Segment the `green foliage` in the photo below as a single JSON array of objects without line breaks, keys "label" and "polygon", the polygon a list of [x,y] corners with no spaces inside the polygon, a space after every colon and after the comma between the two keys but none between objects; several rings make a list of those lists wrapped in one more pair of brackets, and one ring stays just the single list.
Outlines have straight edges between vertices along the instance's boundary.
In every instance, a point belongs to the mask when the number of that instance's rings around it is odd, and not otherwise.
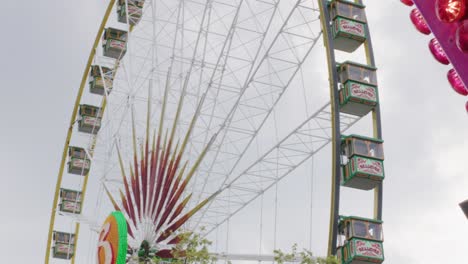
[{"label": "green foliage", "polygon": [[215,257],[209,254],[208,249],[212,242],[203,237],[197,233],[186,233],[182,235],[181,242],[177,244],[175,248],[172,251],[176,259],[176,264],[186,264],[191,263],[208,264],[212,263],[216,261]]},{"label": "green foliage", "polygon": [[[175,258],[170,261],[174,264],[189,264],[193,263],[202,264],[210,264],[216,262],[216,257],[209,254],[208,247],[213,243],[205,238],[203,238],[199,233],[184,233],[180,234],[181,241],[177,244],[175,246],[171,252]],[[166,260],[161,260],[158,258],[153,258],[152,263],[159,263],[162,261],[168,261]]]},{"label": "green foliage", "polygon": [[296,262],[302,264],[339,264],[337,257],[331,256],[325,258],[317,257],[319,258],[314,257],[312,252],[306,249],[304,249],[298,253],[297,244],[294,244],[290,253],[285,253],[278,249],[274,251],[274,259],[276,263],[281,264],[292,262]]},{"label": "green foliage", "polygon": [[334,256],[329,256],[326,258],[317,258],[317,263],[320,264],[339,264],[339,260]]}]

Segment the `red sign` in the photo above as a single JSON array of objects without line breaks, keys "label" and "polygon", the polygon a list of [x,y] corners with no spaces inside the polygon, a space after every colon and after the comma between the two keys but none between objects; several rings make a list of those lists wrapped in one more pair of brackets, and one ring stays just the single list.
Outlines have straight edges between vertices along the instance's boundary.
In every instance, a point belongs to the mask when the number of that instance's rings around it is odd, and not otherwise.
[{"label": "red sign", "polygon": [[358,157],[357,159],[356,157],[357,163],[357,171],[365,173],[374,175],[383,176],[383,166],[381,162],[379,161],[372,160]]},{"label": "red sign", "polygon": [[340,23],[339,24],[340,30],[350,34],[356,35],[360,36],[365,37],[364,25],[360,23],[345,19],[340,19]]},{"label": "red sign", "polygon": [[124,49],[125,47],[125,42],[116,40],[110,40],[110,44],[109,44],[111,48],[113,48]]},{"label": "red sign", "polygon": [[377,98],[375,90],[373,87],[356,83],[351,83],[351,95],[357,97],[368,100],[373,101],[377,101]]},{"label": "red sign", "polygon": [[383,258],[383,253],[381,244],[376,242],[362,240],[358,240],[354,243],[356,244],[356,254],[359,255],[369,257],[379,258]]},{"label": "red sign", "polygon": [[87,116],[83,118],[83,123],[86,125],[95,126],[99,127],[101,125],[100,121],[102,121],[98,118],[92,117],[90,117]]},{"label": "red sign", "polygon": [[89,160],[77,159],[73,159],[72,161],[72,165],[73,167],[77,167],[81,168],[83,167],[87,169],[91,168],[90,167],[90,162]]}]

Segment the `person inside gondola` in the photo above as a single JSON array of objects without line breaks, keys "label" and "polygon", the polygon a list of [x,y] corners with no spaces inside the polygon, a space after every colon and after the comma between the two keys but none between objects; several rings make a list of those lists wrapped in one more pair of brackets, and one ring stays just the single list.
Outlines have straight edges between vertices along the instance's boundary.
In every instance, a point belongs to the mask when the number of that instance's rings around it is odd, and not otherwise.
[{"label": "person inside gondola", "polygon": [[369,223],[369,238],[381,241],[382,239],[382,237],[381,226],[377,224],[373,223]]}]

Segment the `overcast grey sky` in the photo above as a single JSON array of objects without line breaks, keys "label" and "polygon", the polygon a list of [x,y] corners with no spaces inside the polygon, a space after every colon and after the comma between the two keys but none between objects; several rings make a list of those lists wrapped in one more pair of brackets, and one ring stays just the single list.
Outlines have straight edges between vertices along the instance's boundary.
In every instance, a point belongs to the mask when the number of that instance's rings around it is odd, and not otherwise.
[{"label": "overcast grey sky", "polygon": [[[468,185],[466,153],[468,149],[468,117],[464,109],[466,99],[452,91],[446,80],[447,67],[435,62],[426,47],[430,37],[417,33],[409,20],[410,9],[395,0],[367,0],[366,4],[377,63],[385,145],[384,226],[386,264],[410,264],[461,263],[466,261],[468,223],[457,204],[468,197]],[[0,163],[2,168],[0,190],[1,225],[0,229],[2,261],[6,263],[42,263],[57,172],[72,107],[90,48],[106,5],[105,1],[82,0],[77,2],[50,0],[46,1],[7,1],[3,3],[3,14],[0,20],[4,26],[0,50],[0,68],[3,93],[0,97],[0,109],[3,114],[0,142]],[[278,247],[286,248],[296,241],[303,247],[308,247],[308,214],[305,209],[309,195],[305,186],[311,170],[309,162],[303,170],[288,177],[279,187]],[[320,255],[325,253],[329,202],[328,197],[329,184],[320,178],[329,178],[329,168],[321,162],[328,159],[330,153],[326,149],[315,161],[314,176],[319,178],[314,186],[314,210],[313,232],[314,236],[313,251]],[[254,237],[258,236],[257,212],[258,202],[235,218],[231,224],[230,249],[235,252],[257,253]],[[273,242],[271,221],[264,224],[262,253],[271,252]],[[368,195],[342,202],[348,211],[359,210],[359,202]],[[271,219],[272,207],[265,209],[265,218]],[[319,59],[324,59],[322,48],[316,52]],[[273,194],[268,192],[263,200],[272,200]],[[344,198],[354,195],[351,191],[344,191]],[[326,75],[316,83],[326,83]],[[317,62],[325,67],[325,60]]]}]

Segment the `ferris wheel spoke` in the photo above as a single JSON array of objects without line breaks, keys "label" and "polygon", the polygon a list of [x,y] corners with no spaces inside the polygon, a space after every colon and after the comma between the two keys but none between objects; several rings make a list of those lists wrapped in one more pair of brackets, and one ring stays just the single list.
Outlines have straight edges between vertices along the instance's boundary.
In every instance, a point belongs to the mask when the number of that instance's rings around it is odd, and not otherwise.
[{"label": "ferris wheel spoke", "polygon": [[[235,28],[234,26],[237,20],[238,15],[242,2],[241,0],[236,8],[236,11],[230,29],[223,42],[222,47],[216,62],[214,69],[211,71],[207,71],[208,75],[211,80],[207,82],[208,86],[204,92],[205,94],[203,97],[204,103],[212,98],[210,96],[206,96],[206,92],[207,93],[211,87],[211,81],[221,67],[224,69],[227,55],[226,51],[225,51],[227,47],[229,47],[232,40],[233,32]],[[195,90],[199,91],[193,96],[197,101],[200,96],[200,90],[199,88]],[[192,152],[192,150],[198,148],[192,143],[194,142],[192,139],[189,152]],[[203,56],[202,60],[205,60],[206,49],[207,45],[206,44],[202,56]],[[203,74],[204,73],[200,72],[200,79],[197,83],[201,83]],[[207,28],[207,37],[209,33],[209,28]],[[201,119],[203,125],[204,121],[203,118],[199,118]],[[209,43],[208,39],[207,39],[205,44]],[[206,135],[204,142],[206,145]],[[192,63],[195,58],[193,56]],[[216,96],[214,96],[215,100],[217,99]],[[203,114],[203,109],[202,112]]]},{"label": "ferris wheel spoke", "polygon": [[[210,164],[203,170],[210,171],[205,177],[203,185],[201,189],[197,189],[201,194],[209,181],[211,186],[216,186],[220,187],[229,180],[233,171],[270,114],[285,90],[289,85],[309,53],[315,45],[320,35],[320,27],[318,22],[315,31],[309,31],[307,25],[303,33],[304,37],[299,40],[306,48],[295,54],[298,56],[291,56],[291,52],[286,54],[283,52],[285,44],[291,47],[287,41],[288,28],[292,21],[304,20],[303,11],[301,5],[302,1],[298,1],[291,11],[264,55],[253,72],[251,77],[242,90],[243,92],[234,106],[223,125],[222,135],[218,137],[212,152],[216,153]],[[214,183],[210,177],[212,172],[227,175],[222,179]],[[280,57],[285,63],[276,63],[272,66],[271,59]],[[228,159],[224,159],[220,153],[236,153]],[[224,140],[228,140],[231,144],[223,144]],[[212,205],[205,206],[204,212]],[[298,31],[298,27],[293,27],[294,31]],[[225,163],[219,161],[223,160],[229,161]],[[271,89],[273,85],[277,90]],[[204,213],[200,213],[201,217],[203,217]],[[314,37],[314,41],[309,40]],[[283,66],[287,63],[287,67]]]},{"label": "ferris wheel spoke", "polygon": [[[177,51],[176,47],[177,45],[177,37],[183,33],[179,33],[184,30],[180,17],[181,10],[181,6],[182,0],[176,6],[172,6],[174,10],[171,12],[173,13],[177,12],[178,14],[177,22],[175,28],[176,33],[173,35],[173,39],[169,42],[172,42],[170,49],[173,55],[165,59],[163,58],[158,60],[163,62],[158,65],[154,65],[149,69],[145,67],[145,63],[147,64],[148,59],[145,60],[149,51],[156,49],[161,46],[160,43],[155,43],[151,44],[156,48],[149,49],[145,52],[147,53],[140,56],[133,56],[139,59],[141,59],[138,64],[140,64],[140,69],[145,69],[145,71],[141,70],[137,70],[137,75],[135,79],[139,80],[143,79],[140,85],[135,89],[131,89],[135,91],[132,96],[135,96],[142,87],[146,80],[150,82],[155,71],[157,74],[157,69],[161,69],[163,66],[165,64],[169,66],[169,71],[166,75],[167,79],[166,82],[170,82],[169,86],[171,92],[169,96],[171,98],[175,98],[171,101],[177,103],[179,91],[177,89],[179,84],[182,84],[182,78],[179,78],[179,74],[175,73],[174,76],[171,72],[171,68],[175,66],[174,65],[176,56],[174,55]],[[131,83],[127,75],[127,85],[131,87]],[[154,33],[156,27],[154,23],[151,25]],[[168,25],[162,25],[157,27],[165,29]],[[136,30],[135,35],[142,34],[142,33]],[[141,77],[143,72],[147,75],[143,78]],[[166,71],[162,70],[159,70],[160,73]],[[167,8],[170,8],[166,5],[163,5]],[[133,54],[129,54],[131,58]],[[157,37],[153,40],[156,41]],[[158,31],[162,33],[162,30]],[[168,32],[167,35],[171,35]],[[145,33],[143,30],[143,35]],[[195,49],[194,53],[197,51]],[[122,65],[125,67],[125,64]]]},{"label": "ferris wheel spoke", "polygon": [[[249,15],[241,21],[237,20],[231,27],[231,34],[226,52],[224,65],[220,75],[216,76],[214,71],[209,82],[209,95],[205,103],[205,108],[200,115],[200,121],[206,126],[201,128],[205,133],[200,133],[204,138],[202,142],[206,142],[208,135],[208,131],[216,130],[225,121],[230,109],[235,105],[238,97],[241,93],[243,85],[252,71],[255,63],[263,47],[265,35],[268,30],[273,16],[276,10],[276,5],[265,2],[263,8],[259,8],[257,12]],[[258,20],[254,19],[258,13],[263,14],[268,13],[268,23],[261,28],[258,24]],[[250,1],[242,1],[242,3],[247,3],[241,11],[239,6],[238,12],[253,12],[248,3]],[[242,32],[247,32],[251,35],[245,40],[240,40],[239,36]],[[252,50],[256,51],[254,55],[250,54]],[[197,142],[196,137],[191,140]],[[262,28],[263,32],[257,30]],[[237,48],[232,48],[234,44]]]},{"label": "ferris wheel spoke", "polygon": [[[332,116],[330,109],[330,104],[327,104],[300,125],[245,170],[223,186],[221,194],[213,200],[212,206],[207,209],[203,216],[196,217],[200,225],[205,227],[208,234],[240,211],[259,196],[265,192],[322,149],[332,141],[332,134],[330,123]],[[341,114],[344,120],[341,131],[345,131],[355,124],[360,118],[343,114]],[[216,225],[211,225],[203,220],[207,217],[211,218],[215,216],[218,221]],[[226,214],[223,210],[229,206],[232,210]]]},{"label": "ferris wheel spoke", "polygon": [[[198,104],[197,102],[200,98],[200,89],[193,84],[188,84],[190,79],[194,79],[192,73],[197,71],[201,72],[199,73],[198,82],[196,79],[190,82],[194,83],[198,83],[202,82],[203,70],[207,69],[205,65],[207,64],[206,59],[206,48],[211,41],[210,40],[213,36],[210,32],[208,25],[205,26],[204,20],[206,16],[206,8],[205,13],[201,23],[200,24],[199,34],[197,38],[192,56],[187,56],[183,54],[172,56],[176,59],[179,58],[181,64],[188,64],[188,70],[182,74],[186,75],[185,76],[185,86],[190,85],[191,89],[188,90],[195,90],[199,92],[195,93],[187,93],[187,99],[188,105],[194,107]],[[218,66],[221,60],[219,58],[222,58],[224,56],[222,51],[215,50],[212,46],[210,54],[219,54],[217,64],[211,63],[211,65],[215,65],[213,71],[214,72],[220,70]],[[205,45],[201,44],[202,40],[201,35],[202,32],[206,32],[206,35],[204,39]],[[203,45],[202,53],[197,51],[199,51],[198,47]],[[171,89],[171,93],[180,93],[175,89]],[[227,34],[224,43],[229,39]],[[209,14],[211,15],[211,10],[213,9],[211,6]],[[200,65],[197,68],[197,62]],[[210,70],[205,72],[211,72]],[[174,102],[177,103],[176,99]]]}]

